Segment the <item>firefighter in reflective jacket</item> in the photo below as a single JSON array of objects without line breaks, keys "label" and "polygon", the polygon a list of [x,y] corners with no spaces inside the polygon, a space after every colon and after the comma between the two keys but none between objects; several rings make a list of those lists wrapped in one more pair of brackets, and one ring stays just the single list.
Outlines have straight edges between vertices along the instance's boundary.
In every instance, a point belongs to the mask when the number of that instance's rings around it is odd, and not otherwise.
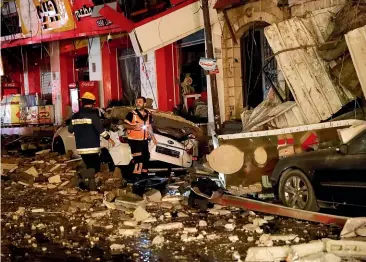
[{"label": "firefighter in reflective jacket", "polygon": [[128,113],[125,119],[125,127],[127,130],[128,138],[128,142],[130,146],[133,159],[132,161],[134,165],[133,174],[134,175],[133,179],[136,180],[142,179],[147,177],[148,171],[148,164],[150,159],[149,146],[148,148],[149,138],[151,138],[156,146],[157,142],[153,133],[151,123],[152,125],[153,119],[151,113],[145,109],[146,103],[146,97],[138,97],[136,100],[136,109]]},{"label": "firefighter in reflective jacket", "polygon": [[100,151],[100,136],[107,140],[114,146],[115,142],[111,139],[109,135],[103,127],[100,118],[98,109],[93,108],[95,104],[96,100],[95,96],[91,92],[86,92],[81,99],[82,104],[82,108],[76,113],[72,116],[72,120],[70,126],[69,124],[68,130],[70,133],[74,133],[75,137],[77,152],[82,158],[87,168],[93,168],[97,174],[100,170],[100,159],[99,155]]}]

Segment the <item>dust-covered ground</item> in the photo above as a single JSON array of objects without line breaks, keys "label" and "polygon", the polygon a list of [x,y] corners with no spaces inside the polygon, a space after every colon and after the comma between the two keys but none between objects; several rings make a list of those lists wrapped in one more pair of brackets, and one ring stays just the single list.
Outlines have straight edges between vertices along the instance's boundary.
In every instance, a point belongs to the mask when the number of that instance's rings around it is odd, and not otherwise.
[{"label": "dust-covered ground", "polygon": [[[69,157],[49,153],[30,157],[2,157],[2,163],[15,166],[10,170],[5,170],[1,183],[1,233],[2,261],[181,261],[233,261],[233,255],[239,253],[243,259],[249,246],[266,246],[303,243],[322,238],[338,238],[341,228],[280,217],[274,217],[243,210],[217,206],[205,213],[189,208],[185,197],[178,195],[165,196],[160,202],[144,201],[131,193],[129,187],[120,190],[121,180],[117,172],[105,172],[97,176],[100,185],[99,192],[87,192],[74,187],[72,181],[76,171],[77,162],[67,162]],[[267,234],[287,236],[279,241],[273,241],[266,239]],[[147,213],[142,214],[143,221],[134,213],[138,206]],[[183,182],[177,179],[171,181],[171,188]],[[163,225],[167,228],[158,230]]]}]

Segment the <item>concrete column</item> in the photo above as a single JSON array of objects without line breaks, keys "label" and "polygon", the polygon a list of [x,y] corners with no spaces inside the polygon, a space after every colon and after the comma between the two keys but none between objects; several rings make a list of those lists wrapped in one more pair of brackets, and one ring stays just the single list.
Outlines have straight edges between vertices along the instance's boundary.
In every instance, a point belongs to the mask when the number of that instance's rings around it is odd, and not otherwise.
[{"label": "concrete column", "polygon": [[[89,64],[89,76],[91,81],[98,81],[99,85],[99,94],[100,107],[106,107],[104,95],[103,76],[102,57],[101,42],[100,37],[95,37],[93,38],[89,38],[88,41]],[[108,102],[108,93],[110,92],[107,92],[107,96],[106,98]]]},{"label": "concrete column", "polygon": [[29,94],[29,82],[28,69],[28,65],[27,52],[23,51],[23,55],[24,69],[23,75],[24,79],[24,94],[27,95]]},{"label": "concrete column", "polygon": [[158,108],[159,101],[158,96],[156,81],[156,76],[157,72],[156,69],[156,65],[155,52],[150,52],[145,56],[140,57],[140,67],[141,89],[141,95],[147,98],[149,98],[153,100],[153,108]]},{"label": "concrete column", "polygon": [[109,45],[106,41],[102,45],[102,75],[103,79],[102,83],[104,96],[104,105],[107,106],[109,101],[119,99],[122,97],[122,86],[119,77],[118,64],[118,60],[117,62],[118,56],[117,47]]},{"label": "concrete column", "polygon": [[173,111],[175,102],[174,101],[175,79],[174,75],[173,68],[177,68],[173,64],[177,62],[174,58],[174,51],[172,51],[174,47],[172,43],[155,51],[156,67],[156,76],[158,91],[158,102],[159,100],[158,109],[165,111]]},{"label": "concrete column", "polygon": [[[71,108],[70,99],[69,84],[70,84],[75,82],[74,77],[75,72],[74,71],[74,62],[73,57],[70,53],[66,52],[68,53],[60,53],[59,55],[60,71],[60,83],[62,106],[62,119],[66,119],[70,117],[72,113]],[[66,41],[61,41],[59,44],[59,50],[63,50],[62,49],[63,46],[68,44],[68,42]]]},{"label": "concrete column", "polygon": [[52,101],[54,106],[55,118],[55,123],[58,124],[62,124],[63,121],[62,106],[61,83],[60,78],[60,52],[59,41],[52,41],[54,42],[50,42],[50,66],[52,74],[51,78],[52,92]]}]

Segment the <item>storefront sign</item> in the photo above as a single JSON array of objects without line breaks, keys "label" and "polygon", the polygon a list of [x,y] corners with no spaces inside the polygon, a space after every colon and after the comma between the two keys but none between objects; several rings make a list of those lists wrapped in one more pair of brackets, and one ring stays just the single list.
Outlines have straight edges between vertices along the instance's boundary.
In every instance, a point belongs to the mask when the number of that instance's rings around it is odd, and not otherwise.
[{"label": "storefront sign", "polygon": [[2,83],[2,87],[5,88],[16,88],[20,87],[19,83],[11,82],[13,83]]},{"label": "storefront sign", "polygon": [[75,11],[75,15],[77,20],[80,21],[80,18],[84,17],[91,16],[93,12],[93,6],[88,7],[85,5],[84,4],[81,8]]},{"label": "storefront sign", "polygon": [[71,30],[74,28],[74,21],[72,15],[71,7],[69,1],[65,0],[32,0],[26,1],[20,0],[16,0],[16,4],[18,8],[18,12],[21,23],[22,31],[23,34],[27,35],[31,33],[33,37],[34,36],[39,36],[43,34],[46,34]]},{"label": "storefront sign", "polygon": [[80,88],[91,87],[95,87],[97,82],[95,81],[81,81],[80,84]]},{"label": "storefront sign", "polygon": [[97,22],[96,21],[98,27],[103,27],[111,25],[113,23],[109,20],[104,18],[100,19],[98,19]]},{"label": "storefront sign", "polygon": [[206,72],[207,70],[209,74],[215,74],[219,73],[217,65],[216,59],[206,58],[200,58],[199,64]]}]

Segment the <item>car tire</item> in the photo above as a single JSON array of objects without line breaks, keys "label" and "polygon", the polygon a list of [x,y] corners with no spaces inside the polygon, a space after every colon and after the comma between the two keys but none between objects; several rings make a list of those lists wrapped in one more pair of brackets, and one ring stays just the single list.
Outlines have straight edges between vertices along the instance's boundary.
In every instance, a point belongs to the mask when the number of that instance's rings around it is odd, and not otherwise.
[{"label": "car tire", "polygon": [[289,207],[305,210],[312,211],[318,211],[319,209],[313,187],[310,181],[306,175],[300,170],[296,169],[291,169],[284,172],[281,176],[278,189],[279,197],[283,204]]}]

